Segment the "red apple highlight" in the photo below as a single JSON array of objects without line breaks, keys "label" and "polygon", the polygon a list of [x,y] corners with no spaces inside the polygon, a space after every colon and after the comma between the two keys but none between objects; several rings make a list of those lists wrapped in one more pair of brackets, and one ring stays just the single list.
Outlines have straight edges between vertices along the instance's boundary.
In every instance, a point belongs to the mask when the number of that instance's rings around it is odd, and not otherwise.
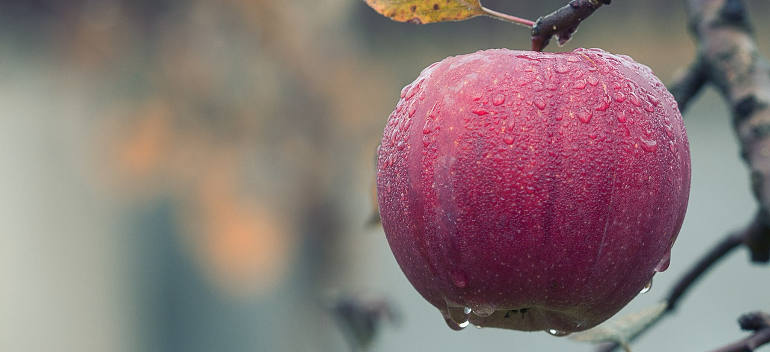
[{"label": "red apple highlight", "polygon": [[588,329],[608,319],[645,288],[655,273],[667,269],[671,248],[681,226],[689,198],[690,162],[687,135],[674,98],[648,68],[625,56],[616,56],[598,49],[580,49],[566,53],[542,53],[498,49],[451,57],[427,67],[414,82],[404,88],[394,113],[390,114],[378,154],[377,193],[382,223],[391,248],[403,272],[420,294],[440,310],[450,327],[458,330],[470,324],[529,331],[542,329],[556,335]]}]

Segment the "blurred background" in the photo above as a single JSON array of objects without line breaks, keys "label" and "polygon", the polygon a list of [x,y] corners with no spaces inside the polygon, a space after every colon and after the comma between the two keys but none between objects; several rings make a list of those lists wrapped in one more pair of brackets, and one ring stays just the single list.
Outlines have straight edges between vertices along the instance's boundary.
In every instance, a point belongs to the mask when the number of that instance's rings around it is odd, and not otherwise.
[{"label": "blurred background", "polygon": [[[401,274],[379,226],[366,226],[373,212],[374,151],[401,88],[415,78],[423,67],[449,56],[489,48],[529,48],[527,30],[487,18],[422,26],[392,22],[356,0],[298,0],[292,1],[0,0],[0,335],[0,351],[349,351],[345,333],[336,323],[360,304],[393,319],[384,319],[371,346],[372,351],[564,350],[589,351],[591,347],[545,334],[484,329],[455,332],[446,327],[438,311],[422,299]],[[756,208],[732,132],[728,109],[711,88],[687,111],[686,120],[692,149],[693,180],[689,211],[666,273],[657,276],[652,291],[635,299],[623,312],[633,312],[655,303],[697,256],[729,230],[747,223]],[[770,308],[768,269],[749,264],[745,251],[738,251],[706,277],[673,315],[636,343],[635,351],[697,351],[716,347],[743,336],[734,320],[743,312]],[[695,56],[681,1],[614,1],[581,26],[576,38],[558,51],[585,46],[626,54],[649,66],[666,83]],[[486,7],[533,19],[565,4],[563,0],[523,1],[484,0]],[[761,52],[770,57],[770,3],[764,0],[747,0]]]}]

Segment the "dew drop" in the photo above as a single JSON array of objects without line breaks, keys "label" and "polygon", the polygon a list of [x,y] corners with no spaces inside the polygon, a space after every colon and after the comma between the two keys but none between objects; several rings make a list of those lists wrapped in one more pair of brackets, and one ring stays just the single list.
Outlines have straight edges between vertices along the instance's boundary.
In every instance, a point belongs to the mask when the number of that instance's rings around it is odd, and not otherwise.
[{"label": "dew drop", "polygon": [[491,315],[495,312],[495,308],[490,305],[479,305],[474,307],[473,312],[476,315],[480,317],[487,317]]},{"label": "dew drop", "polygon": [[442,310],[442,315],[443,315],[448,326],[452,329],[457,331],[463,329],[469,325],[470,323],[468,319],[470,313],[469,308],[456,306],[449,303],[448,302],[445,310]]},{"label": "dew drop", "polygon": [[657,272],[662,272],[668,269],[668,268],[670,264],[670,249],[664,256],[654,269]]},{"label": "dew drop", "polygon": [[400,93],[400,97],[403,98],[406,96],[407,92],[411,87],[411,84],[407,84],[409,85],[404,86],[401,91]]},{"label": "dew drop", "polygon": [[561,63],[557,63],[554,68],[554,71],[561,74],[566,73],[570,71],[568,66]]},{"label": "dew drop", "polygon": [[658,98],[657,98],[653,95],[652,94],[648,94],[647,96],[648,100],[651,104],[655,106],[659,105],[660,102]]},{"label": "dew drop", "polygon": [[675,135],[674,134],[673,128],[672,126],[668,124],[664,124],[664,130],[666,134],[669,139],[674,139]]},{"label": "dew drop", "polygon": [[505,95],[501,94],[498,94],[493,97],[493,102],[492,100],[493,105],[497,106],[502,105],[505,101]]},{"label": "dew drop", "polygon": [[576,63],[581,61],[579,57],[575,56],[568,56],[567,59],[568,62]]},{"label": "dew drop", "polygon": [[503,140],[506,144],[511,145],[514,143],[514,139],[513,136],[509,135],[505,135],[507,136],[504,136]]},{"label": "dew drop", "polygon": [[580,121],[584,123],[589,123],[592,117],[592,112],[586,109],[582,108],[575,113]]},{"label": "dew drop", "polygon": [[415,114],[416,110],[416,106],[415,104],[411,104],[408,111],[408,117],[411,118]]},{"label": "dew drop", "polygon": [[641,99],[635,94],[631,93],[630,97],[629,98],[630,102],[635,106],[638,107],[642,105]]},{"label": "dew drop", "polygon": [[407,91],[405,96],[404,99],[406,100],[410,100],[417,92],[420,88],[421,82],[416,84],[415,84]]},{"label": "dew drop", "polygon": [[586,81],[582,79],[575,81],[573,85],[573,88],[578,89],[584,89],[586,86]]},{"label": "dew drop", "polygon": [[649,282],[641,289],[640,294],[643,294],[648,292],[651,290],[653,282],[652,277]]},{"label": "dew drop", "polygon": [[587,80],[588,84],[593,85],[591,86],[596,86],[598,84],[599,80],[594,76],[589,76]]},{"label": "dew drop", "polygon": [[546,103],[542,98],[538,97],[536,98],[535,98],[533,102],[536,107],[540,110],[544,110],[546,106]]},{"label": "dew drop", "polygon": [[551,328],[551,329],[546,330],[550,335],[558,337],[561,337],[569,335],[569,333],[567,332]]},{"label": "dew drop", "polygon": [[622,123],[627,121],[627,113],[624,111],[620,111],[617,115],[617,117],[618,121]]},{"label": "dew drop", "polygon": [[641,146],[644,151],[649,152],[655,152],[657,149],[657,141],[653,140],[648,140],[642,137],[638,137],[641,142]]},{"label": "dew drop", "polygon": [[480,116],[487,115],[488,113],[488,111],[481,109],[473,109],[472,112],[477,115]]},{"label": "dew drop", "polygon": [[595,110],[600,111],[605,111],[609,108],[610,104],[609,97],[604,98],[606,99],[601,99],[599,103],[597,105],[595,109]]},{"label": "dew drop", "polygon": [[618,91],[613,94],[613,97],[616,102],[622,102],[626,100],[626,95],[622,91]]},{"label": "dew drop", "polygon": [[478,101],[482,98],[483,94],[481,92],[477,92],[472,96],[472,100],[474,101]]},{"label": "dew drop", "polygon": [[644,110],[648,112],[654,112],[654,110],[655,110],[653,105],[651,104],[645,104]]}]

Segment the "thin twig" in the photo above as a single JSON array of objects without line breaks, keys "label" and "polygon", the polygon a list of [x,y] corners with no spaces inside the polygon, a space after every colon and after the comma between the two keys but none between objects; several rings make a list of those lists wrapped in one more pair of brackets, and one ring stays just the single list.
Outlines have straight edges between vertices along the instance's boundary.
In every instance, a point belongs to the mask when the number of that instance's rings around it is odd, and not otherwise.
[{"label": "thin twig", "polygon": [[677,103],[680,111],[683,115],[691,100],[699,93],[701,89],[707,82],[706,68],[702,60],[695,60],[691,66],[687,68],[684,74],[675,81],[669,88]]},{"label": "thin twig", "polygon": [[530,20],[507,14],[500,12],[484,7],[482,7],[482,11],[484,11],[488,16],[499,20],[516,24],[529,28],[532,28],[536,22]]},{"label": "thin twig", "polygon": [[755,313],[744,314],[739,320],[739,324],[743,330],[754,331],[754,333],[747,337],[735,342],[712,351],[714,352],[738,352],[753,351],[757,348],[767,343],[770,343],[770,315],[762,312],[753,312]]}]

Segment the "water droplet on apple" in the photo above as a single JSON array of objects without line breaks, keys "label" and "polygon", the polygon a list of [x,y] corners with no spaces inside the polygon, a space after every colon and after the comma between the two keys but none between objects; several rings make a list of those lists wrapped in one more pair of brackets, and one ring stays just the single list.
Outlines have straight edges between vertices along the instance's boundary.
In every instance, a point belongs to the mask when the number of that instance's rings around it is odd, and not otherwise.
[{"label": "water droplet on apple", "polygon": [[488,113],[488,111],[481,109],[473,109],[472,112],[477,115],[480,116],[487,115]]},{"label": "water droplet on apple", "polygon": [[669,250],[660,261],[656,266],[654,269],[657,272],[662,272],[668,269],[670,262],[671,255],[670,254],[670,250]]},{"label": "water droplet on apple", "polygon": [[646,284],[645,285],[640,292],[640,294],[644,294],[650,291],[652,287],[653,282],[652,277],[649,282]]},{"label": "water droplet on apple", "polygon": [[626,99],[626,95],[622,91],[618,91],[613,94],[614,101],[619,102],[619,103],[625,101]]},{"label": "water droplet on apple", "polygon": [[617,117],[618,121],[622,123],[627,121],[627,113],[624,111],[620,111],[617,115]]},{"label": "water droplet on apple", "polygon": [[492,103],[496,106],[502,105],[505,101],[505,95],[502,94],[498,94],[494,96]]},{"label": "water droplet on apple", "polygon": [[641,141],[640,147],[647,152],[655,152],[657,149],[657,141],[655,140],[649,140],[642,137],[639,137],[640,143]]},{"label": "water droplet on apple", "polygon": [[568,66],[561,63],[557,63],[554,68],[554,71],[561,74],[569,72],[569,68]]},{"label": "water droplet on apple", "polygon": [[546,106],[546,103],[542,98],[538,97],[536,98],[535,98],[533,102],[536,107],[540,110],[544,110]]},{"label": "water droplet on apple", "polygon": [[597,105],[595,109],[598,111],[605,111],[609,108],[610,104],[610,102],[609,97],[605,97],[604,99],[600,99],[600,101]]},{"label": "water droplet on apple", "polygon": [[584,123],[589,123],[592,117],[592,112],[584,108],[580,108],[576,113],[577,116],[580,121]]},{"label": "water droplet on apple", "polygon": [[584,89],[586,86],[586,81],[582,79],[575,81],[573,85],[573,88],[578,89]]},{"label": "water droplet on apple", "polygon": [[481,305],[474,306],[473,313],[478,316],[481,317],[487,317],[491,315],[495,312],[495,308],[490,305],[483,304]]},{"label": "water droplet on apple", "polygon": [[447,324],[450,328],[457,331],[463,329],[469,325],[470,323],[468,319],[470,314],[469,308],[465,307],[458,306],[447,302],[447,306],[445,310],[441,310]]},{"label": "water droplet on apple", "polygon": [[407,92],[411,87],[411,84],[407,84],[409,85],[404,86],[401,91],[400,93],[400,97],[403,98],[406,96]]},{"label": "water droplet on apple", "polygon": [[589,76],[587,80],[588,84],[590,84],[592,86],[596,86],[598,84],[599,80],[594,76]]},{"label": "water droplet on apple", "polygon": [[561,337],[569,335],[569,333],[567,332],[551,328],[551,329],[546,330],[550,335],[558,337]]},{"label": "water droplet on apple", "polygon": [[511,145],[514,143],[514,139],[512,135],[507,135],[503,137],[503,140],[506,144]]}]

